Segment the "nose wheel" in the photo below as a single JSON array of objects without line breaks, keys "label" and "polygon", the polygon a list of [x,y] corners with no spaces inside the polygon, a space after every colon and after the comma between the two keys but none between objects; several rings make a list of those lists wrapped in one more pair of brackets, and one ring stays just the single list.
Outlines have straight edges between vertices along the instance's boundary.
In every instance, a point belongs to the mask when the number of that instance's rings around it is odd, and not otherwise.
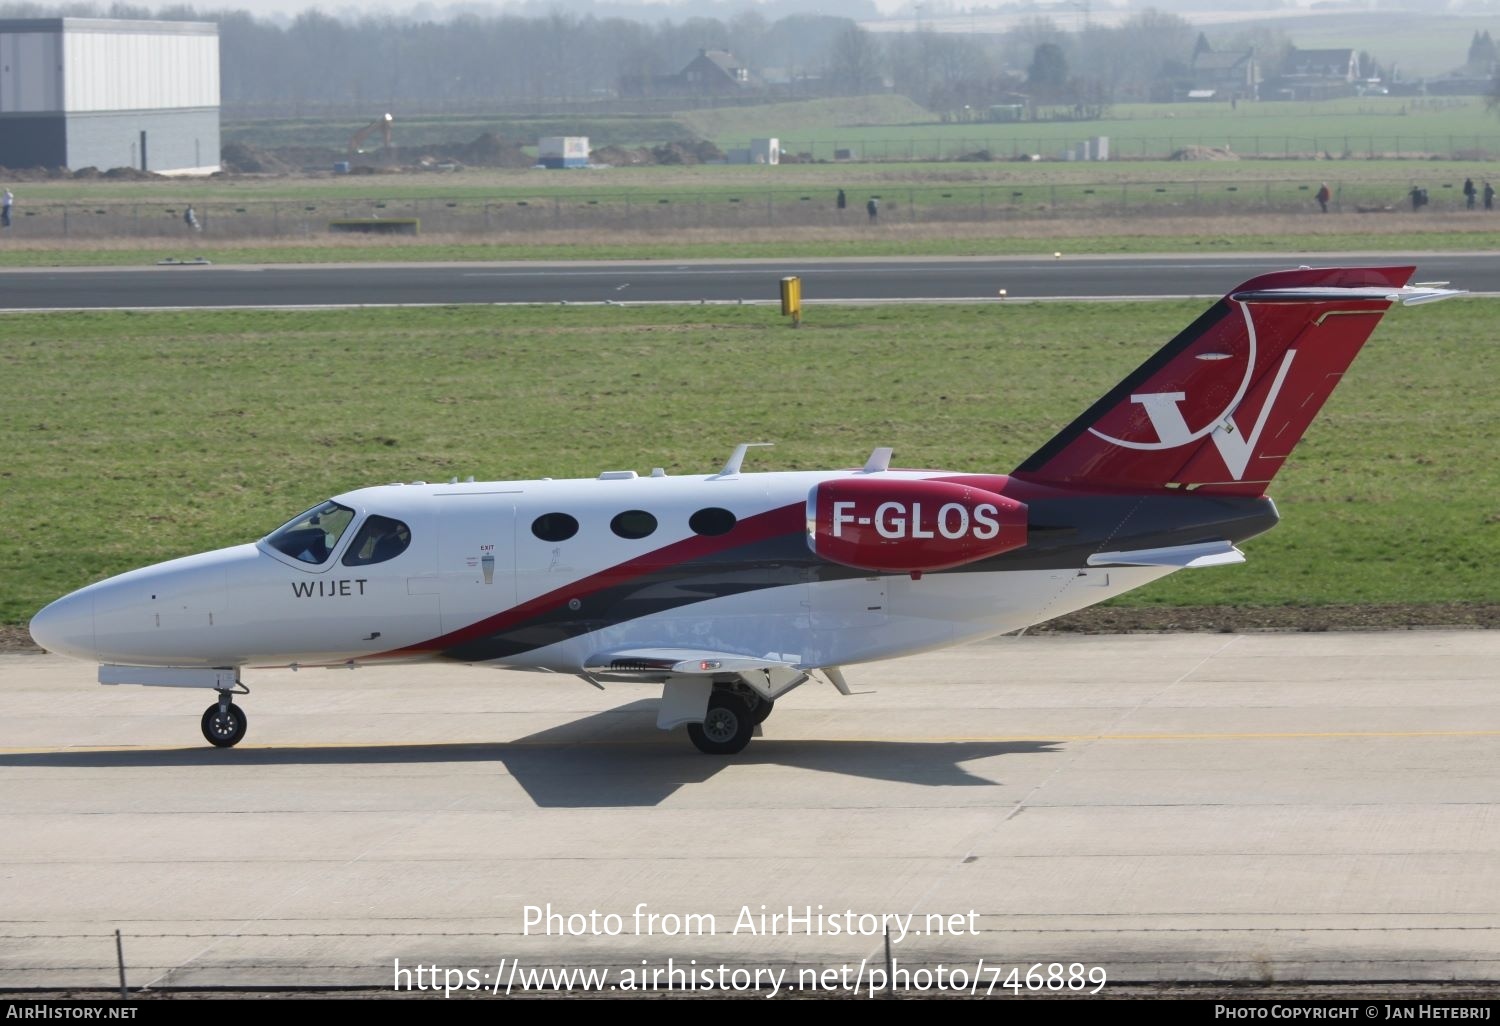
[{"label": "nose wheel", "polygon": [[206,740],[216,747],[224,748],[233,747],[244,737],[247,729],[247,717],[243,710],[231,701],[230,692],[221,692],[220,700],[206,709],[201,720],[202,732]]}]

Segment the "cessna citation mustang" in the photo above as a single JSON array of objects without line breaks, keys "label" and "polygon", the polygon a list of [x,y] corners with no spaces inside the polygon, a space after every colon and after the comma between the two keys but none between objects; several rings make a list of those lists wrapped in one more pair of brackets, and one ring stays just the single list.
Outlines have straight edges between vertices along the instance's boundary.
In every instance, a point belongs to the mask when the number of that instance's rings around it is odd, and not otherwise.
[{"label": "cessna citation mustang", "polygon": [[841,666],[927,651],[1016,630],[1104,601],[1178,570],[1243,562],[1237,544],[1270,529],[1279,519],[1266,487],[1392,302],[1420,303],[1459,294],[1436,286],[1408,284],[1413,267],[1301,269],[1260,275],[1232,291],[1009,475],[890,468],[891,449],[877,448],[860,470],[745,473],[743,444],[716,475],[683,477],[615,470],[584,480],[389,485],[359,489],[319,503],[259,541],[150,566],[85,587],[45,607],[30,623],[31,634],[45,649],[100,663],[100,683],[212,688],[219,698],[202,716],[203,734],[214,746],[231,747],[245,736],[246,715],[234,702],[245,668],[332,667],[438,660],[561,673],[593,683],[642,682],[662,686],[659,727],[685,726],[697,748],[716,755],[742,751],[780,697],[818,674],[848,695]]}]

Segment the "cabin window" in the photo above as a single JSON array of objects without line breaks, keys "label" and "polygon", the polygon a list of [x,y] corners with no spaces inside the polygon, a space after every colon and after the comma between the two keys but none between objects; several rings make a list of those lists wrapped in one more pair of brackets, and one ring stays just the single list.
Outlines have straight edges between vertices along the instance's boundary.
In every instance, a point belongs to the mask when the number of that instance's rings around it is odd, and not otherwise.
[{"label": "cabin window", "polygon": [[647,537],[657,529],[657,520],[651,513],[640,510],[628,510],[617,515],[611,522],[611,529],[617,536],[627,539],[638,539]]},{"label": "cabin window", "polygon": [[727,509],[712,507],[699,510],[690,517],[689,526],[697,535],[717,536],[726,534],[734,528],[737,522],[735,515]]},{"label": "cabin window", "polygon": [[317,565],[327,561],[354,517],[354,510],[330,500],[300,515],[268,536],[266,540],[271,547],[302,562]]},{"label": "cabin window", "polygon": [[398,520],[378,515],[371,515],[365,521],[340,562],[347,566],[360,566],[381,563],[394,558],[406,550],[410,544],[411,538],[410,530],[406,524]]},{"label": "cabin window", "polygon": [[560,512],[552,512],[536,517],[531,526],[532,533],[540,540],[550,542],[561,542],[571,538],[579,531],[579,523],[573,516]]}]

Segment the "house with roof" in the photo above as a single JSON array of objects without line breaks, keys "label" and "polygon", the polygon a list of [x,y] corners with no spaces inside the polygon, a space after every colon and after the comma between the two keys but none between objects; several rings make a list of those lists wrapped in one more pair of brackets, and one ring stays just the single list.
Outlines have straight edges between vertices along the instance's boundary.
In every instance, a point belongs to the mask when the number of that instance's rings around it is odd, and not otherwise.
[{"label": "house with roof", "polygon": [[1359,54],[1355,48],[1315,49],[1291,48],[1284,62],[1282,72],[1273,85],[1275,97],[1285,99],[1314,100],[1353,95],[1361,78]]},{"label": "house with roof", "polygon": [[1188,70],[1187,98],[1193,100],[1258,100],[1261,81],[1261,69],[1254,47],[1243,50],[1214,50],[1204,34],[1200,32]]},{"label": "house with roof", "polygon": [[677,76],[685,88],[697,95],[729,95],[760,87],[760,80],[728,50],[703,49]]},{"label": "house with roof", "polygon": [[728,50],[704,48],[680,71],[673,75],[631,76],[621,79],[620,92],[622,96],[639,96],[716,97],[737,95],[759,91],[764,87],[764,82]]}]

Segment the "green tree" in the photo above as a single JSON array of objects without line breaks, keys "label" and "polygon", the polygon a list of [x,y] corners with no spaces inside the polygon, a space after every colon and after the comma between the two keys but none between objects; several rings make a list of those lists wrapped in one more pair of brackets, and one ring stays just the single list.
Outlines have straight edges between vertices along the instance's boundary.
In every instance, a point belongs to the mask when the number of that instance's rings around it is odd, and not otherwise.
[{"label": "green tree", "polygon": [[1061,47],[1057,43],[1045,42],[1036,47],[1027,74],[1027,84],[1034,101],[1046,103],[1058,102],[1066,98],[1068,87],[1068,67],[1066,57]]},{"label": "green tree", "polygon": [[829,76],[838,92],[848,95],[861,95],[881,89],[881,59],[880,48],[871,33],[851,23],[834,40],[829,59]]}]

